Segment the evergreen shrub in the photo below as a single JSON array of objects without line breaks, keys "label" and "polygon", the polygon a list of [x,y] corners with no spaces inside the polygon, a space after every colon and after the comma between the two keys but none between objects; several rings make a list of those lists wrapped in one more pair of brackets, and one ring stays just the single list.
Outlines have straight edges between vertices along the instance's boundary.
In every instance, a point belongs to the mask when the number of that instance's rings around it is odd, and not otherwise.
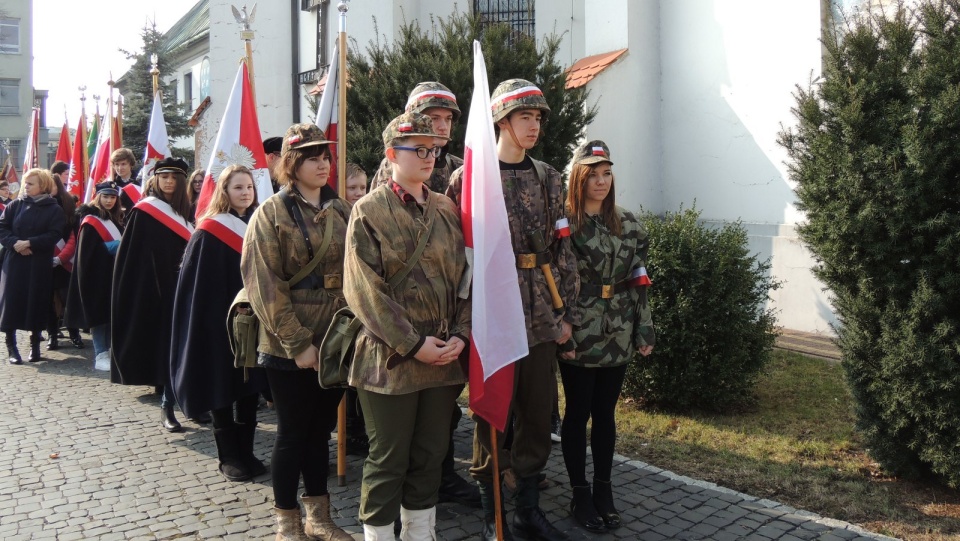
[{"label": "evergreen shrub", "polygon": [[749,404],[753,398],[752,390],[757,378],[769,361],[775,337],[775,313],[766,305],[770,291],[779,288],[779,283],[769,276],[770,261],[761,261],[747,249],[747,232],[738,221],[716,228],[702,223],[697,209],[680,210],[662,217],[643,212],[641,221],[649,233],[650,243],[647,268],[653,282],[649,298],[658,340],[652,354],[645,358],[639,356],[629,365],[623,392],[642,406],[677,411],[696,409],[719,411]]},{"label": "evergreen shrub", "polygon": [[960,9],[960,2],[923,0],[911,9],[901,3],[887,12],[855,15],[825,33],[824,78],[796,90],[795,126],[782,130],[781,143],[786,149],[800,207],[808,218],[798,231],[817,259],[816,274],[831,290],[839,323],[836,328],[845,371],[856,402],[857,423],[872,457],[890,472],[910,477],[936,473],[951,487],[960,486],[960,304],[956,298],[960,286]]}]

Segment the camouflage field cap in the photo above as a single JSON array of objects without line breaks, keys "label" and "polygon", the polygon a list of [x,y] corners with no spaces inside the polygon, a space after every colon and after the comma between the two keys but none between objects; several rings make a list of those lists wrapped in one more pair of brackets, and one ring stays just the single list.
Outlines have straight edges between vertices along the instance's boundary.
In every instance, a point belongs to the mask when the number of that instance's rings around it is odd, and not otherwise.
[{"label": "camouflage field cap", "polygon": [[432,108],[444,108],[453,112],[453,121],[456,122],[462,114],[457,104],[456,97],[445,85],[437,82],[421,82],[412,90],[408,98],[405,108],[405,112],[413,112],[422,113],[426,110]]},{"label": "camouflage field cap", "polygon": [[613,165],[613,164],[608,146],[601,140],[592,140],[582,144],[575,149],[573,156],[573,164],[591,165],[605,162]]},{"label": "camouflage field cap", "polygon": [[157,162],[152,173],[157,174],[168,172],[181,174],[187,176],[189,167],[186,161],[180,158],[168,157]]},{"label": "camouflage field cap", "polygon": [[500,83],[491,94],[491,107],[493,119],[495,123],[509,115],[512,111],[520,109],[537,109],[541,111],[544,119],[548,116],[551,110],[547,103],[541,90],[535,85],[529,81],[521,79],[510,79]]},{"label": "camouflage field cap", "polygon": [[308,123],[290,125],[283,138],[281,149],[281,154],[285,154],[289,150],[296,149],[300,149],[312,146],[318,146],[331,144],[336,142],[327,140],[324,134],[316,124]]},{"label": "camouflage field cap", "polygon": [[393,119],[382,133],[384,145],[388,147],[392,145],[393,141],[400,138],[419,136],[427,136],[447,140],[448,138],[437,134],[434,129],[432,124],[432,120],[429,116],[415,112],[407,112]]}]

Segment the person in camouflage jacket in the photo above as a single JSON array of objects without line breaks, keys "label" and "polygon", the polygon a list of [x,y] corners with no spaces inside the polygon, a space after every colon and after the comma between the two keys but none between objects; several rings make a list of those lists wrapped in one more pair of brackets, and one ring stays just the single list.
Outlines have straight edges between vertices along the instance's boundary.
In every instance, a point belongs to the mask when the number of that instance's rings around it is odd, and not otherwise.
[{"label": "person in camouflage jacket", "polygon": [[[436,539],[435,521],[442,462],[447,450],[451,414],[466,378],[458,359],[466,347],[470,329],[471,305],[457,296],[466,268],[465,249],[458,210],[451,200],[426,188],[425,183],[444,139],[433,130],[430,117],[417,113],[404,113],[392,121],[383,132],[386,156],[393,164],[393,179],[357,201],[348,227],[344,293],[348,303],[362,324],[348,378],[349,384],[356,388],[365,419],[370,446],[361,484],[360,516],[366,539],[393,539],[393,524],[398,514],[402,523],[401,539]],[[396,286],[389,282],[412,264],[411,270]]]},{"label": "person in camouflage jacket", "polygon": [[[514,436],[510,450],[505,450],[503,434],[498,434],[497,449],[493,447],[489,423],[476,415],[473,464],[470,471],[480,488],[484,517],[482,539],[496,539],[493,499],[493,452],[498,452],[500,469],[512,468],[518,479],[513,529],[520,535],[533,539],[561,540],[567,537],[547,521],[539,505],[539,475],[547,463],[551,448],[551,415],[556,393],[556,358],[558,346],[568,343],[574,325],[580,322],[576,307],[579,282],[564,213],[561,176],[552,166],[531,159],[526,153],[539,141],[541,120],[551,112],[540,89],[527,80],[511,79],[498,85],[491,98],[493,120],[499,132],[497,150],[513,249],[517,259],[517,272],[526,324],[529,354],[515,362],[514,387],[511,411],[514,421]],[[564,308],[555,310],[541,264],[548,265]],[[447,194],[459,204],[464,170],[460,167],[452,177]]]},{"label": "person in camouflage jacket", "polygon": [[[330,496],[327,489],[330,434],[337,422],[337,409],[344,391],[337,389],[321,389],[317,375],[319,347],[336,310],[345,305],[341,287],[346,227],[350,206],[327,185],[330,169],[329,142],[315,124],[295,124],[288,129],[283,140],[279,168],[280,180],[286,187],[262,203],[252,216],[244,237],[241,259],[241,273],[250,304],[260,321],[258,361],[265,370],[278,418],[278,429],[271,461],[271,471],[278,531],[276,541],[301,541],[305,534],[332,541],[346,541],[352,538],[333,522],[330,515]],[[288,282],[317,255],[322,259],[310,275],[293,285]],[[301,474],[304,488],[302,499],[307,523],[302,525],[297,495]],[[324,253],[319,253],[326,228],[332,228],[332,240]],[[299,215],[304,231],[299,226],[293,214]]]},{"label": "person in camouflage jacket", "polygon": [[[446,192],[452,173],[464,163],[462,159],[447,152],[453,127],[461,115],[455,96],[445,85],[437,82],[421,82],[411,91],[404,112],[417,112],[432,117],[434,130],[437,134],[447,139],[440,156],[436,160],[432,174],[425,184],[430,190],[442,194]],[[392,175],[392,163],[384,157],[371,182],[369,192],[389,181]]]},{"label": "person in camouflage jacket", "polygon": [[[621,520],[613,502],[610,477],[616,436],[615,407],[620,394],[628,363],[638,355],[647,356],[653,351],[655,336],[647,295],[650,282],[645,269],[649,236],[636,217],[615,204],[614,179],[609,149],[603,141],[593,140],[582,145],[574,152],[567,203],[567,214],[581,282],[577,308],[581,321],[573,330],[574,350],[562,353],[559,365],[566,401],[562,430],[562,450],[572,488],[571,513],[586,530],[597,533],[618,528]],[[585,474],[587,421],[592,417],[591,444],[594,466],[593,492]]]},{"label": "person in camouflage jacket", "polygon": [[[434,132],[447,139],[440,156],[436,159],[432,173],[425,184],[431,191],[442,194],[446,193],[452,173],[464,164],[462,159],[447,152],[453,127],[461,115],[455,96],[445,85],[435,82],[421,82],[410,93],[405,111],[421,113],[432,118]],[[473,484],[466,481],[454,470],[454,457],[453,434],[459,424],[462,414],[459,408],[454,408],[450,424],[450,439],[447,455],[444,459],[439,498],[441,502],[451,501],[474,507],[480,507],[480,497],[478,489]],[[392,162],[385,157],[370,184],[370,192],[390,181],[392,174]]]}]

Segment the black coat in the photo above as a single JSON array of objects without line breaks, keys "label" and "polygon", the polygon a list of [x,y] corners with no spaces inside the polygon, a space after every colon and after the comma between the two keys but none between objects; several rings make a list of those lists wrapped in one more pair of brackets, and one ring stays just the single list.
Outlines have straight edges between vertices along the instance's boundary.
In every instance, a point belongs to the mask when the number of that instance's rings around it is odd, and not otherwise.
[{"label": "black coat", "polygon": [[245,384],[243,370],[235,368],[225,323],[228,310],[243,283],[240,270],[240,253],[230,247],[212,233],[204,230],[196,230],[187,246],[180,273],[174,309],[170,365],[172,382],[177,403],[187,417],[195,417],[202,413],[230,406],[240,398],[258,393],[267,387],[264,370],[257,368],[248,370],[249,379]]},{"label": "black coat", "polygon": [[[0,330],[7,332],[19,329],[30,330],[40,330],[46,328],[52,301],[53,286],[52,281],[53,271],[52,262],[54,246],[61,239],[65,223],[64,212],[51,196],[41,196],[35,202],[34,198],[19,198],[8,205],[0,217],[0,242],[5,252],[0,280]],[[25,256],[18,253],[12,248],[18,240],[30,240],[32,255]]]},{"label": "black coat", "polygon": [[[115,256],[109,253],[103,239],[92,225],[80,226],[78,236],[75,263],[71,278],[64,315],[64,323],[69,328],[88,328],[110,323],[111,293]],[[83,218],[89,215],[99,215],[96,207],[85,205],[78,209],[78,222],[82,222]],[[121,232],[124,228],[118,227]]]},{"label": "black coat", "polygon": [[187,241],[145,211],[135,206],[127,215],[125,227],[116,257],[111,302],[111,382],[127,385],[165,386],[169,384],[169,362],[172,313],[180,264]]}]

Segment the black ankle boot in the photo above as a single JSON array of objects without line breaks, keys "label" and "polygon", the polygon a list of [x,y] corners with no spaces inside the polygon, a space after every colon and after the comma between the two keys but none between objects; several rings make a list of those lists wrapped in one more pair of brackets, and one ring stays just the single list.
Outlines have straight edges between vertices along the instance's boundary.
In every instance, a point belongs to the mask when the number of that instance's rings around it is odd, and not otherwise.
[{"label": "black ankle boot", "polygon": [[[483,519],[483,527],[481,532],[480,539],[484,541],[498,541],[496,532],[495,507],[495,503],[493,489],[493,484],[488,484],[478,483],[478,490],[481,506],[484,512]],[[506,517],[505,507],[501,499],[501,521],[504,541],[513,541],[513,537],[510,530]],[[501,490],[501,498],[503,498],[503,494]]]},{"label": "black ankle boot", "polygon": [[255,422],[238,424],[238,437],[238,450],[239,456],[245,467],[249,471],[251,476],[255,477],[266,473],[267,469],[263,462],[255,456],[253,449],[255,440],[255,433],[257,424]]},{"label": "black ankle boot", "polygon": [[169,432],[178,432],[182,431],[182,427],[175,416],[173,406],[169,405],[161,408],[161,423],[164,429]]},{"label": "black ankle boot", "polygon": [[15,335],[6,335],[6,344],[8,355],[8,362],[11,364],[18,365],[23,363],[22,358],[18,349],[16,342]]},{"label": "black ankle boot", "polygon": [[251,474],[242,461],[240,457],[240,449],[239,434],[236,425],[228,428],[218,428],[214,430],[216,444],[219,461],[219,470],[227,480],[235,482],[244,481],[251,478]]},{"label": "black ankle boot", "polygon": [[614,505],[611,482],[598,480],[595,477],[594,482],[593,502],[596,510],[602,519],[607,529],[612,530],[619,528],[621,525],[621,518]]},{"label": "black ankle boot", "polygon": [[517,507],[514,513],[513,526],[513,533],[516,539],[542,541],[568,541],[568,536],[553,526],[539,507]]},{"label": "black ankle boot", "polygon": [[571,514],[583,528],[591,532],[598,533],[606,532],[606,527],[603,520],[597,512],[593,502],[593,496],[589,485],[579,487],[573,486],[573,494],[570,505],[570,510]]},{"label": "black ankle boot", "polygon": [[47,351],[51,351],[59,349],[59,345],[57,336],[56,331],[52,332],[48,332]]},{"label": "black ankle boot", "polygon": [[30,352],[28,358],[28,362],[36,362],[42,360],[40,349],[40,344],[43,338],[39,335],[31,335],[30,339],[31,347]]},{"label": "black ankle boot", "polygon": [[83,349],[84,345],[79,330],[70,328],[72,329],[68,329],[70,340],[76,349]]}]

